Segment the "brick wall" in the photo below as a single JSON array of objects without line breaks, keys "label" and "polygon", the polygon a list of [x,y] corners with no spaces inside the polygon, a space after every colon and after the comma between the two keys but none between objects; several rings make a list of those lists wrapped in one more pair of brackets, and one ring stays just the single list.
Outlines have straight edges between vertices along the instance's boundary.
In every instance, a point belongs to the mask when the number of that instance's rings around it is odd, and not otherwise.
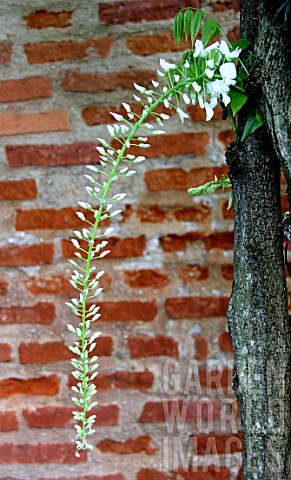
[{"label": "brick wall", "polygon": [[[234,480],[239,478],[240,434],[236,403],[229,388],[231,369],[231,342],[227,332],[225,315],[231,286],[233,234],[232,213],[226,210],[227,195],[222,193],[193,201],[184,190],[225,173],[224,150],[231,137],[231,125],[221,120],[219,111],[208,125],[204,120],[204,113],[194,107],[188,108],[192,120],[182,126],[174,114],[168,123],[166,135],[151,140],[152,148],[144,151],[148,158],[138,169],[138,175],[116,186],[116,192],[127,191],[128,195],[110,241],[111,255],[99,265],[107,272],[103,279],[104,292],[100,298],[102,315],[98,328],[103,332],[94,353],[100,356],[100,373],[97,379],[98,397],[96,432],[93,439],[94,451],[74,457],[71,392],[70,353],[67,348],[73,340],[66,328],[71,313],[64,305],[73,293],[68,280],[71,270],[67,260],[73,253],[70,236],[82,224],[75,214],[78,200],[85,200],[84,164],[99,162],[95,138],[106,135],[106,123],[111,122],[109,110],[122,111],[121,102],[132,103],[132,82],[147,85],[154,76],[160,55],[175,61],[186,46],[174,46],[172,34],[173,17],[181,7],[200,5],[198,0],[136,0],[132,1],[72,0],[35,0],[28,2],[3,0],[0,5],[0,198],[1,202],[0,259],[0,479],[31,480],[49,479],[120,480]],[[231,40],[238,39],[238,0],[201,1],[202,6],[220,22]],[[195,451],[195,471],[186,461],[180,470],[174,463],[180,449],[184,453]],[[173,420],[176,412],[183,420],[178,431]]]}]

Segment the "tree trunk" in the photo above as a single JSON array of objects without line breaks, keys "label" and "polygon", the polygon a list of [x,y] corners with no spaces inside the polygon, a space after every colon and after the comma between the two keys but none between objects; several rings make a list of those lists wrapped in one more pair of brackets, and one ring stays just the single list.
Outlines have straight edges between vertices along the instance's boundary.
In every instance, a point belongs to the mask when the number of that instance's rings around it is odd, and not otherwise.
[{"label": "tree trunk", "polygon": [[[232,338],[234,353],[234,364],[233,387],[240,405],[243,439],[243,480],[291,480],[290,379],[290,363],[291,345],[282,239],[280,196],[280,163],[287,177],[290,201],[291,170],[290,161],[290,119],[288,113],[290,102],[290,79],[289,46],[287,42],[287,27],[282,16],[275,14],[281,3],[264,0],[243,0],[241,8],[241,36],[252,40],[252,73],[248,88],[251,105],[257,104],[265,124],[243,142],[238,141],[229,147],[227,157],[233,189],[235,215],[234,274],[233,288],[228,310],[229,328]],[[239,119],[239,134],[241,134],[247,115],[248,104]]]}]

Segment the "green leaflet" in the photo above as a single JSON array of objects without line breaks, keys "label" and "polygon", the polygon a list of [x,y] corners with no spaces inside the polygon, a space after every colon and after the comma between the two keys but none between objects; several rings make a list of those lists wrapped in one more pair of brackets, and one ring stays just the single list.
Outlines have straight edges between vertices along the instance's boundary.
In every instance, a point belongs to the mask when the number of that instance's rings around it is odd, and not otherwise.
[{"label": "green leaflet", "polygon": [[193,14],[191,10],[189,9],[185,11],[184,16],[184,20],[183,24],[184,28],[184,34],[187,42],[191,29],[191,25]]},{"label": "green leaflet", "polygon": [[263,120],[257,108],[253,109],[251,109],[248,116],[241,140],[242,141],[243,141],[253,133],[261,126],[264,124]]},{"label": "green leaflet", "polygon": [[230,107],[233,115],[237,115],[236,114],[243,106],[246,102],[248,98],[248,97],[245,92],[235,86],[231,86],[229,93],[230,99],[231,99],[230,103]]},{"label": "green leaflet", "polygon": [[251,41],[247,38],[243,38],[237,41],[231,42],[232,50],[234,50],[238,47],[242,49],[246,49],[251,43]]},{"label": "green leaflet", "polygon": [[204,16],[203,12],[199,10],[192,16],[191,27],[191,38],[192,46],[194,46],[195,41],[201,25],[202,20]]},{"label": "green leaflet", "polygon": [[212,20],[208,20],[210,21],[205,22],[202,28],[202,41],[204,48],[217,34],[221,33],[220,32],[219,28],[216,22]]},{"label": "green leaflet", "polygon": [[213,181],[209,182],[207,182],[204,184],[197,187],[191,188],[190,187],[187,191],[188,193],[194,196],[198,196],[205,195],[212,193],[218,188],[229,188],[231,187],[231,183],[228,176],[223,176],[218,180],[216,176],[215,176]]},{"label": "green leaflet", "polygon": [[174,39],[177,44],[180,44],[182,39],[183,25],[183,11],[181,11],[175,16],[174,23]]}]

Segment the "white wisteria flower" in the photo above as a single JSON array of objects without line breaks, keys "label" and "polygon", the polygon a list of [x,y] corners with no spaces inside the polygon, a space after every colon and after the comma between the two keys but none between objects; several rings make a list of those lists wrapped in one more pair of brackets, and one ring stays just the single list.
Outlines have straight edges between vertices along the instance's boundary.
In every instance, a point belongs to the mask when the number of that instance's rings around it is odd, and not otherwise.
[{"label": "white wisteria flower", "polygon": [[225,62],[227,63],[223,63],[219,68],[220,73],[222,77],[222,78],[226,79],[233,80],[236,78],[237,73],[235,64],[232,62]]},{"label": "white wisteria flower", "polygon": [[176,64],[173,64],[168,62],[163,58],[160,59],[160,64],[163,69],[167,72],[168,70],[176,68]]},{"label": "white wisteria flower", "polygon": [[234,51],[230,52],[229,48],[227,44],[224,40],[222,40],[219,47],[220,52],[224,55],[227,60],[235,59],[238,58],[241,52],[241,49],[237,47]]},{"label": "white wisteria flower", "polygon": [[184,119],[190,118],[189,117],[189,115],[182,110],[182,109],[178,107],[176,110],[179,116],[182,123],[184,123]]}]

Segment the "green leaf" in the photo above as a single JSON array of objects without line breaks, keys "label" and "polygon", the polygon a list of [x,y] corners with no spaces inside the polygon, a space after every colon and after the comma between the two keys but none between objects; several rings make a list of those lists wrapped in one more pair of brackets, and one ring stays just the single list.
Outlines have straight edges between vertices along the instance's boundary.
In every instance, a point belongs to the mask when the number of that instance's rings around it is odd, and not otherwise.
[{"label": "green leaf", "polygon": [[230,192],[228,203],[227,210],[230,210],[231,206],[232,208],[233,200],[233,191],[231,191],[231,194]]},{"label": "green leaf", "polygon": [[206,47],[209,42],[219,33],[220,33],[220,30],[217,23],[215,21],[211,20],[206,22],[205,22],[202,28],[202,42],[204,47]]},{"label": "green leaf", "polygon": [[245,92],[238,88],[233,86],[232,85],[229,92],[230,100],[231,98],[230,105],[233,115],[235,115],[241,109],[246,102],[248,98],[248,97]]},{"label": "green leaf", "polygon": [[199,196],[208,194],[212,193],[218,188],[222,188],[222,189],[231,187],[231,183],[228,176],[223,176],[218,180],[216,176],[213,181],[209,182],[207,182],[204,184],[197,187],[191,188],[190,187],[187,191],[188,193],[194,196]]},{"label": "green leaf", "polygon": [[199,10],[192,16],[191,27],[191,38],[192,46],[194,46],[195,41],[201,25],[202,20],[204,16],[203,12],[200,10]]},{"label": "green leaf", "polygon": [[180,44],[182,39],[183,23],[183,11],[181,11],[175,16],[174,23],[174,39],[177,44]]},{"label": "green leaf", "polygon": [[255,109],[251,109],[248,116],[241,140],[242,141],[243,141],[253,133],[260,127],[263,125],[263,121],[261,116],[259,113],[257,108]]},{"label": "green leaf", "polygon": [[232,50],[234,50],[238,47],[242,49],[246,49],[251,43],[251,41],[247,38],[242,38],[242,39],[230,43],[232,48]]},{"label": "green leaf", "polygon": [[189,8],[184,14],[184,23],[183,21],[184,27],[184,32],[186,40],[187,42],[191,29],[191,23],[193,15],[192,11]]}]

